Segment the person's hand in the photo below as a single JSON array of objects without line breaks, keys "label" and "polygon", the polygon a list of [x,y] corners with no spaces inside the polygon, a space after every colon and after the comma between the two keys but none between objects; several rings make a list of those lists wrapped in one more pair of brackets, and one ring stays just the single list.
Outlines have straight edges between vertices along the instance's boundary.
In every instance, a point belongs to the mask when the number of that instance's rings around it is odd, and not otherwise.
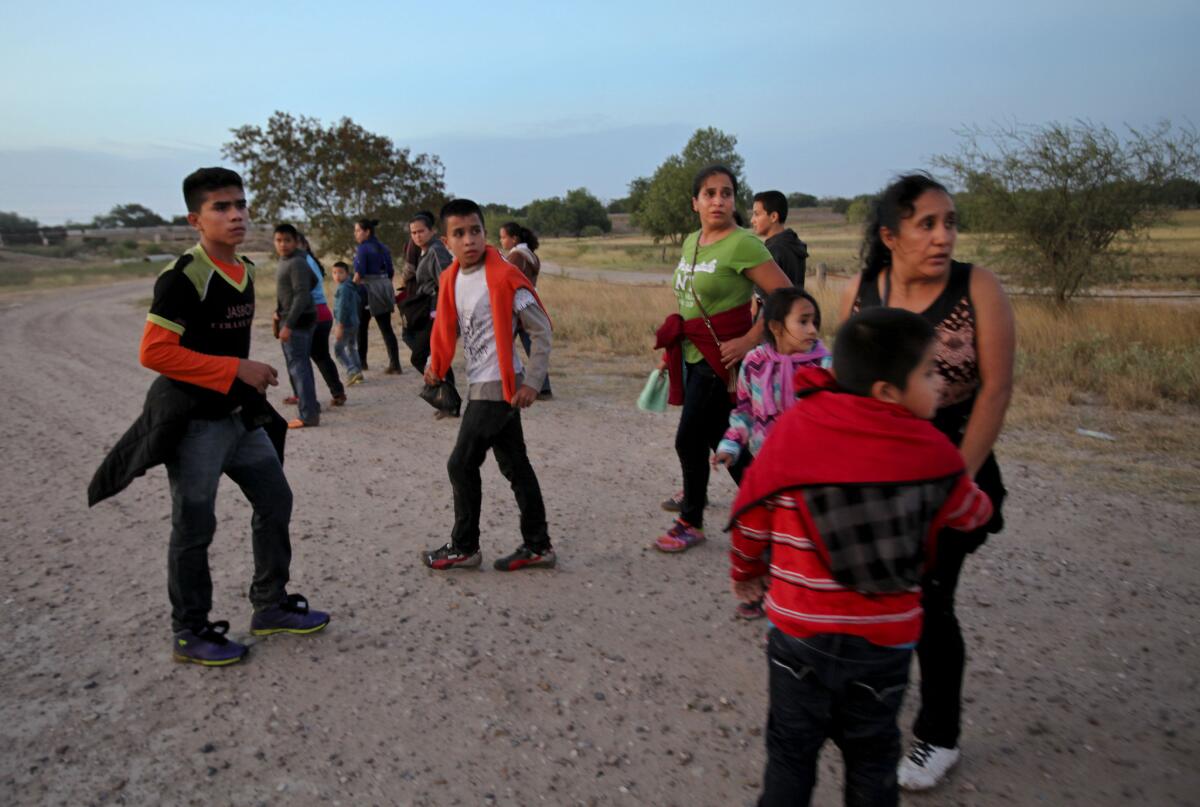
[{"label": "person's hand", "polygon": [[362,275],[356,271],[353,276],[353,282],[358,285],[361,285],[363,281]]},{"label": "person's hand", "polygon": [[660,373],[668,370],[668,364],[666,355],[662,354],[660,357],[656,367]]},{"label": "person's hand", "polygon": [[757,345],[751,336],[745,335],[722,343],[720,349],[722,363],[729,369],[742,360],[747,353]]},{"label": "person's hand", "polygon": [[278,311],[274,311],[272,317],[274,323],[278,323],[280,320],[280,315]]},{"label": "person's hand", "polygon": [[335,326],[334,331],[334,336],[335,340],[343,340],[345,332],[344,325],[339,323]]},{"label": "person's hand", "polygon": [[736,461],[733,455],[726,452],[716,452],[711,459],[711,463],[714,468],[718,467],[731,468]]},{"label": "person's hand", "polygon": [[767,589],[766,578],[761,577],[745,581],[732,581],[731,588],[733,595],[742,602],[751,603],[757,602],[762,599]]},{"label": "person's hand", "polygon": [[527,385],[522,385],[513,396],[512,401],[512,407],[520,409],[527,408],[535,401],[538,393],[534,388]]},{"label": "person's hand", "polygon": [[285,325],[280,328],[279,333],[279,340],[284,343],[288,342],[290,338],[291,334],[291,329]]},{"label": "person's hand", "polygon": [[269,364],[248,359],[239,359],[236,378],[253,387],[261,394],[265,394],[267,387],[278,385],[278,375],[276,370]]},{"label": "person's hand", "polygon": [[437,386],[441,381],[432,368],[431,364],[426,367],[426,368],[423,374],[423,378],[425,383],[430,386]]}]

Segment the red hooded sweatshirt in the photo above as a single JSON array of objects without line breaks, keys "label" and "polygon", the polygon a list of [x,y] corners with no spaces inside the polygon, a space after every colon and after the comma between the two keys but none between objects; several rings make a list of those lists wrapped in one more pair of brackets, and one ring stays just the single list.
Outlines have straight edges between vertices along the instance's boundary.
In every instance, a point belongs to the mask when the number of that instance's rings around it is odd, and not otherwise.
[{"label": "red hooded sweatshirt", "polygon": [[[732,516],[731,577],[742,581],[769,574],[773,580],[766,599],[767,616],[784,632],[797,637],[828,633],[850,633],[882,646],[912,645],[921,632],[920,578],[934,552],[936,535],[944,526],[969,531],[985,524],[993,511],[987,496],[967,477],[962,457],[946,436],[899,405],[840,392],[827,370],[802,367],[795,376],[800,400],[779,419],[742,481]],[[771,549],[770,568],[761,558],[769,545]]]}]

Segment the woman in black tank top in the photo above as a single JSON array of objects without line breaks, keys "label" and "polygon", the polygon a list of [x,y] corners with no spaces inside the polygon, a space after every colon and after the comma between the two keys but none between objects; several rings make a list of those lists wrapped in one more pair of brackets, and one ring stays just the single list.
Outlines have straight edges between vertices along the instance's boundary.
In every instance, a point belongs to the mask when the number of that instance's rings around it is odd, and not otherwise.
[{"label": "woman in black tank top", "polygon": [[919,314],[933,325],[937,335],[936,362],[944,384],[934,425],[959,446],[970,474],[993,501],[995,516],[985,528],[969,534],[948,530],[939,535],[934,565],[922,583],[925,623],[917,651],[921,672],[921,706],[914,728],[914,745],[898,769],[901,786],[914,791],[935,787],[957,761],[965,648],[954,609],[954,595],[964,558],[1003,526],[1002,507],[1005,491],[993,451],[1011,396],[1015,340],[1012,309],[995,276],[986,269],[951,260],[958,230],[954,203],[946,189],[924,173],[898,178],[876,201],[862,247],[863,271],[842,295],[842,320],[858,310],[873,306],[894,306]]}]

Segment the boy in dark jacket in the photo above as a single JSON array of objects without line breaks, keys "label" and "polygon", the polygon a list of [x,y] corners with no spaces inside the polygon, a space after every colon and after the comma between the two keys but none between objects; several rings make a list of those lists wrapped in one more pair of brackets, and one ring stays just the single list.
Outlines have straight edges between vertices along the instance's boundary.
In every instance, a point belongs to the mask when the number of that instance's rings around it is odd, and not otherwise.
[{"label": "boy in dark jacket", "polygon": [[760,805],[807,805],[815,784],[819,748],[832,737],[846,761],[846,805],[897,805],[900,738],[897,720],[922,619],[920,579],[935,550],[934,538],[944,526],[968,531],[988,522],[992,503],[966,474],[964,462],[953,444],[928,421],[936,411],[940,378],[933,363],[934,330],[922,317],[900,309],[873,308],[852,317],[839,331],[834,346],[834,377],[819,368],[802,368],[797,374],[798,402],[777,423],[743,478],[733,511],[731,562],[734,595],[747,602],[766,594],[766,612],[773,626],[769,635],[769,686],[768,759]]},{"label": "boy in dark jacket", "polygon": [[795,287],[803,289],[804,285],[808,253],[806,244],[800,240],[792,229],[783,227],[788,215],[787,199],[782,192],[773,190],[759,193],[754,196],[751,220],[751,227],[762,240],[775,261],[784,272]]},{"label": "boy in dark jacket", "polygon": [[172,500],[171,533],[168,554],[168,588],[172,611],[174,659],[214,667],[241,661],[249,649],[228,637],[229,622],[209,622],[213,591],[207,555],[216,527],[215,503],[219,479],[226,474],[238,484],[253,507],[252,531],[254,574],[248,593],[254,609],[250,628],[255,635],[316,633],[329,622],[329,614],[309,609],[304,597],[287,594],[291,549],[288,533],[293,497],[282,468],[280,453],[249,412],[254,409],[270,411],[263,396],[268,386],[279,384],[273,367],[248,359],[255,304],[252,266],[234,252],[245,236],[248,218],[242,181],[236,173],[222,168],[205,168],[188,176],[182,185],[190,224],[199,232],[200,242],[159,274],[141,343],[140,363],[166,377],[180,395],[192,399],[191,407],[173,406],[186,413],[187,420],[166,463]]},{"label": "boy in dark jacket", "polygon": [[278,334],[298,400],[299,416],[288,423],[290,429],[319,426],[320,406],[316,398],[315,380],[311,363],[311,354],[317,318],[317,313],[311,292],[317,281],[299,245],[299,233],[291,224],[280,224],[275,228],[274,243],[279,259],[276,282],[277,306],[275,317],[278,327]]}]

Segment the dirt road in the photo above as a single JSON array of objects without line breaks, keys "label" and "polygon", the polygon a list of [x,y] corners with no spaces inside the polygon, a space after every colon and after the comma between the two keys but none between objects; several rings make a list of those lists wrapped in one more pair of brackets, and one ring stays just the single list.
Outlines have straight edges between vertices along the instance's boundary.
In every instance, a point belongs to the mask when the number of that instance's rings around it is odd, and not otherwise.
[{"label": "dirt road", "polygon": [[[672,449],[673,416],[639,414],[631,404],[641,380],[614,362],[556,361],[554,402],[534,406],[524,424],[562,562],[558,571],[504,575],[490,570],[438,577],[418,565],[418,550],[444,542],[452,518],[444,466],[457,424],[433,421],[412,372],[350,389],[350,404],[289,441],[287,471],[295,492],[293,589],[334,614],[325,634],[256,641],[247,663],[218,671],[171,663],[165,581],[168,497],[162,468],[90,512],[84,487],[105,451],[138,413],[151,374],[137,366],[136,348],[151,284],[143,282],[2,299],[4,472],[0,493],[0,613],[6,630],[0,657],[0,804],[465,805],[751,805],[761,776],[765,696],[764,625],[733,622],[722,535],[683,557],[661,556],[645,548],[667,521],[657,504],[679,477]],[[905,802],[918,805],[1200,804],[1200,651],[1197,646],[1200,558],[1196,509],[1090,488],[1050,467],[1009,464],[1009,529],[968,561],[958,599],[971,657],[963,763],[944,790]],[[239,637],[248,636],[249,508],[227,480],[219,504],[220,527],[211,553],[217,618],[230,618]],[[515,505],[492,461],[485,468],[484,563],[518,543]],[[823,759],[817,804],[840,804],[836,751]],[[713,528],[734,491],[723,478],[713,483]],[[278,349],[260,327],[253,355],[281,366]]]}]

